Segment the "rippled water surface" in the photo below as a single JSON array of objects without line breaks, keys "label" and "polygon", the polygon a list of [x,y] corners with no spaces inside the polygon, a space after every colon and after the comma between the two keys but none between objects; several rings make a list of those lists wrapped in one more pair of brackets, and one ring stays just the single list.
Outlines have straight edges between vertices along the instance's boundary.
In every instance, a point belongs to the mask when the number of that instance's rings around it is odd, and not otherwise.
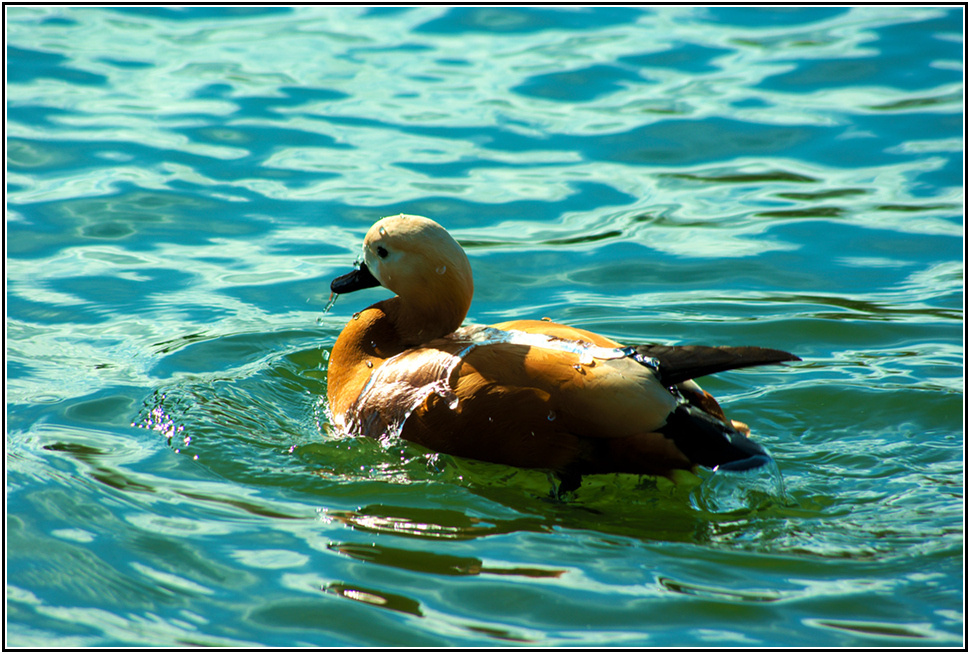
[{"label": "rippled water surface", "polygon": [[[963,7],[661,8],[90,8],[7,6],[6,351],[6,612],[8,644],[23,646],[484,646],[529,645],[956,647],[964,641]],[[380,288],[344,297],[325,315],[330,279],[350,268],[367,227],[379,216],[400,212],[426,215],[444,224],[468,250],[477,281],[469,322],[548,317],[629,342],[756,344],[791,350],[804,362],[706,377],[703,384],[772,451],[784,483],[784,496],[726,478],[664,480],[618,475],[589,478],[570,501],[554,500],[545,474],[440,456],[400,442],[385,445],[331,434],[324,403],[328,351],[350,314],[387,295]]]}]

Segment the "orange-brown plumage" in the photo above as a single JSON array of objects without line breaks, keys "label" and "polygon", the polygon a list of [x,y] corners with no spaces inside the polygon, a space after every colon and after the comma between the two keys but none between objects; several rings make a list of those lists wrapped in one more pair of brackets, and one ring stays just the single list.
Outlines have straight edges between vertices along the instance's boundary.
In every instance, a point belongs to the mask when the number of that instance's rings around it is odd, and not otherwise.
[{"label": "orange-brown plumage", "polygon": [[756,465],[767,457],[762,448],[747,439],[747,426],[729,421],[715,400],[686,376],[798,359],[789,353],[761,348],[727,348],[640,346],[637,352],[599,334],[546,321],[516,320],[488,327],[459,327],[469,308],[473,291],[471,269],[463,250],[438,224],[426,218],[402,215],[382,219],[367,232],[360,268],[333,281],[333,292],[342,293],[380,284],[397,294],[354,315],[338,338],[329,361],[328,400],[335,427],[343,432],[380,438],[397,435],[440,452],[523,467],[548,469],[557,472],[573,488],[584,473],[623,472],[660,475],[699,465]]}]

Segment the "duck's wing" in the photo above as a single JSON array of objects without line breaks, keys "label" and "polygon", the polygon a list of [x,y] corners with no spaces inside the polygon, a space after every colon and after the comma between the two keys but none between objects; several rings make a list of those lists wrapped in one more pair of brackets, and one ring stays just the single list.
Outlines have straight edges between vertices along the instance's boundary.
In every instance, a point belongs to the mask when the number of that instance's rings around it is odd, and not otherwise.
[{"label": "duck's wing", "polygon": [[759,467],[769,462],[770,457],[765,449],[758,443],[748,438],[746,434],[720,420],[710,413],[690,404],[683,404],[670,414],[665,425],[657,431],[673,441],[678,449],[693,463],[713,469],[718,468],[728,470],[746,470]]},{"label": "duck's wing", "polygon": [[800,361],[800,358],[786,351],[752,346],[672,346],[653,344],[644,344],[635,347],[637,354],[641,357],[656,359],[661,383],[668,387],[676,385],[685,381],[728,370],[793,361]]}]

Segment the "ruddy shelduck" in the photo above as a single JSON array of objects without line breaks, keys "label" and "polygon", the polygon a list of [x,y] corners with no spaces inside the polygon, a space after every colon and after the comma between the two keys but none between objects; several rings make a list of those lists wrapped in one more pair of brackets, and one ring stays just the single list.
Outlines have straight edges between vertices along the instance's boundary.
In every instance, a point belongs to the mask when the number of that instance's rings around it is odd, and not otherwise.
[{"label": "ruddy shelduck", "polygon": [[335,343],[329,360],[327,393],[333,426],[342,433],[379,438],[400,437],[441,453],[522,467],[546,469],[560,477],[560,492],[576,489],[585,474],[616,472],[659,475],[700,467],[745,470],[769,462],[765,448],[749,438],[748,426],[728,419],[714,398],[695,383],[693,378],[736,368],[801,360],[788,352],[766,348],[650,345],[627,346],[592,332],[542,320],[515,320],[490,326],[462,325],[473,299],[473,280],[469,260],[460,245],[437,223],[421,216],[401,215],[382,218],[367,231],[358,267],[332,281],[332,293],[342,294],[380,285],[396,294],[353,315]]}]

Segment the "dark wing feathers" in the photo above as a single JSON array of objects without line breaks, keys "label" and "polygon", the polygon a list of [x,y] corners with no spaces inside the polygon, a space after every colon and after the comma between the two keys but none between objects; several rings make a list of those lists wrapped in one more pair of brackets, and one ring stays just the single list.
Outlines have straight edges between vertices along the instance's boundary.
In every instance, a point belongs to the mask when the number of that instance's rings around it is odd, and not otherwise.
[{"label": "dark wing feathers", "polygon": [[750,346],[671,346],[650,344],[636,346],[636,352],[642,356],[651,357],[659,361],[660,381],[666,386],[672,386],[685,381],[728,370],[792,361],[801,361],[799,357],[781,350]]},{"label": "dark wing feathers", "polygon": [[768,453],[762,446],[708,413],[696,407],[688,405],[679,405],[667,418],[666,424],[658,431],[673,440],[679,450],[693,463],[712,468],[741,471],[759,467],[770,461]]}]

